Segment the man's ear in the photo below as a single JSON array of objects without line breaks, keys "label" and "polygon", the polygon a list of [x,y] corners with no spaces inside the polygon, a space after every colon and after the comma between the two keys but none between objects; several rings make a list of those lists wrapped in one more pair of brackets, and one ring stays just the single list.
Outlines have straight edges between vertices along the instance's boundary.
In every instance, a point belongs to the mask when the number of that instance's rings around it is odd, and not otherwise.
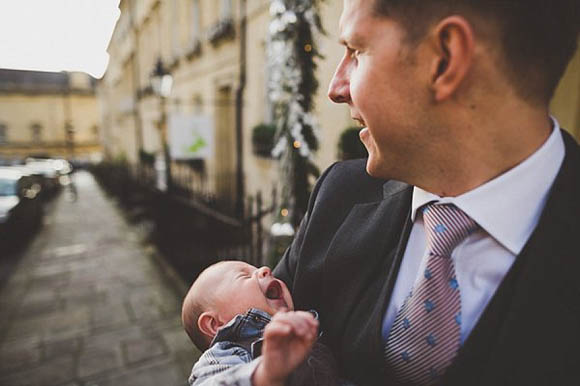
[{"label": "man's ear", "polygon": [[201,332],[212,340],[216,335],[218,330],[223,324],[219,319],[216,313],[210,311],[206,311],[199,316],[198,321],[198,327]]},{"label": "man's ear", "polygon": [[431,76],[431,85],[436,102],[445,100],[455,93],[470,70],[474,53],[474,32],[470,23],[464,18],[460,16],[451,16],[442,20],[433,28],[431,37],[433,45],[435,51],[430,68]]}]

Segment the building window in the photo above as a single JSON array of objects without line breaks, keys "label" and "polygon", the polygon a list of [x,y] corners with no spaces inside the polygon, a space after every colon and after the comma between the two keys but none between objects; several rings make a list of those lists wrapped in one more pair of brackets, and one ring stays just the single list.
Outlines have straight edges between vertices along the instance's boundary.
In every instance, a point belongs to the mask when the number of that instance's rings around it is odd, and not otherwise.
[{"label": "building window", "polygon": [[203,101],[202,96],[198,94],[199,95],[194,95],[192,99],[193,109],[194,114],[199,115],[201,115],[203,111]]},{"label": "building window", "polygon": [[190,37],[192,42],[196,42],[200,39],[201,35],[200,14],[200,0],[191,0],[191,33]]},{"label": "building window", "polygon": [[5,124],[0,124],[0,144],[3,144],[7,142],[7,128]]},{"label": "building window", "polygon": [[190,26],[189,39],[186,54],[189,60],[196,56],[200,55],[201,51],[201,32],[200,9],[200,5],[199,0],[191,0],[190,5],[190,20],[189,24]]},{"label": "building window", "polygon": [[42,140],[42,129],[41,125],[37,124],[33,124],[31,127],[31,139],[33,143],[40,143]]},{"label": "building window", "polygon": [[93,125],[95,126],[92,126],[92,134],[96,141],[97,140],[98,142],[99,138],[99,127],[97,125]]},{"label": "building window", "polygon": [[220,15],[222,20],[225,20],[230,19],[233,17],[232,10],[232,0],[221,0],[221,13]]},{"label": "building window", "polygon": [[172,0],[171,5],[171,16],[173,21],[172,26],[172,35],[171,39],[172,53],[174,58],[178,58],[181,54],[180,35],[180,20],[178,12],[178,0]]},{"label": "building window", "polygon": [[219,20],[209,27],[207,31],[207,39],[211,44],[215,46],[221,41],[225,39],[230,39],[234,37],[235,33],[235,29],[233,21],[232,0],[221,0],[220,4],[220,9]]}]

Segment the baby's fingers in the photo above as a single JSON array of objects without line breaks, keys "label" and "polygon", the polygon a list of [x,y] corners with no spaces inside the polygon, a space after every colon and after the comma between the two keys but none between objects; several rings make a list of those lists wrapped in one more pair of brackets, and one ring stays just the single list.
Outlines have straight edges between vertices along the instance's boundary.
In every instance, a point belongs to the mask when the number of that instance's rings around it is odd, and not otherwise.
[{"label": "baby's fingers", "polygon": [[314,339],[316,335],[318,327],[318,322],[314,319],[310,313],[304,312],[290,312],[286,313],[277,313],[271,322],[277,324],[279,323],[287,325],[291,327],[293,333],[299,337],[310,340]]},{"label": "baby's fingers", "polygon": [[266,327],[264,333],[264,339],[266,340],[283,338],[287,337],[292,334],[292,326],[284,323],[270,322]]}]

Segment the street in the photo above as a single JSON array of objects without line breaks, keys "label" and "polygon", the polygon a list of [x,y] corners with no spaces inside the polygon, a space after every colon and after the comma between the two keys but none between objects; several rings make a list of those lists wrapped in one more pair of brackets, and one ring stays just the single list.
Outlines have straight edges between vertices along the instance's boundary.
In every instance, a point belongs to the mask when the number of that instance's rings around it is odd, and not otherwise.
[{"label": "street", "polygon": [[17,260],[10,274],[0,275],[0,386],[33,385],[77,385],[82,386],[129,385],[186,385],[191,366],[199,355],[181,327],[180,309],[185,286],[155,254],[154,249],[143,244],[137,230],[127,223],[113,201],[106,196],[89,173],[81,171],[73,176],[77,192],[76,200],[65,190],[47,208],[43,227],[15,257],[1,254],[1,258]]}]

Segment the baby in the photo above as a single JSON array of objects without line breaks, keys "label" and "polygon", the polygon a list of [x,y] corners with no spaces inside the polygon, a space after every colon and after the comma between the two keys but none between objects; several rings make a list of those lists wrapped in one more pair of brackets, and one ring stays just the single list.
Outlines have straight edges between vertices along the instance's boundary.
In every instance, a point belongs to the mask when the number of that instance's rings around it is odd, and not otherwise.
[{"label": "baby", "polygon": [[193,342],[201,351],[205,351],[193,368],[189,381],[191,385],[227,384],[281,386],[286,384],[317,385],[338,385],[336,365],[328,349],[323,345],[316,343],[318,322],[311,312],[295,311],[291,295],[285,283],[273,277],[268,267],[257,268],[241,261],[226,261],[212,265],[201,273],[188,292],[183,302],[182,319],[185,330]]}]

